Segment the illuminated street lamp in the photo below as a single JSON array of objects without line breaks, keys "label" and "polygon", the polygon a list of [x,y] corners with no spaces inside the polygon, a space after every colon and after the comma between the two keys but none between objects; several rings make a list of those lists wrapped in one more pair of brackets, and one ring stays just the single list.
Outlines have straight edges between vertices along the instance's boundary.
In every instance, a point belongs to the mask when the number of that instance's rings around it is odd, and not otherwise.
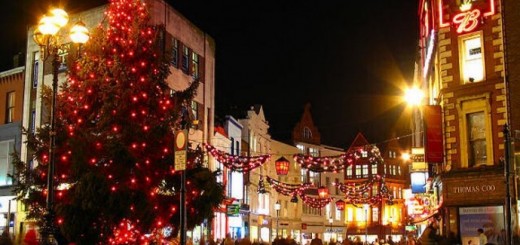
[{"label": "illuminated street lamp", "polygon": [[[58,244],[55,239],[57,228],[54,223],[54,182],[55,156],[55,151],[54,153],[56,132],[55,128],[56,122],[55,109],[56,111],[56,99],[58,87],[58,68],[62,65],[57,51],[69,48],[60,39],[60,30],[67,25],[69,18],[67,13],[62,9],[53,9],[45,16],[41,18],[33,36],[35,42],[40,46],[43,57],[45,60],[48,56],[52,56],[52,71],[53,71],[51,108],[50,109],[50,126],[49,159],[47,177],[47,191],[46,208],[44,216],[44,221],[40,231],[42,237],[41,244]],[[79,22],[70,29],[70,39],[75,43],[85,44],[89,38],[88,31],[83,23]]]},{"label": "illuminated street lamp", "polygon": [[276,238],[278,238],[279,234],[279,215],[281,207],[280,201],[279,200],[275,203],[274,207],[276,211],[277,216],[276,217]]},{"label": "illuminated street lamp", "polygon": [[408,104],[411,106],[417,106],[421,105],[422,101],[424,97],[424,93],[419,88],[415,87],[408,89],[405,92],[404,98],[407,104]]}]

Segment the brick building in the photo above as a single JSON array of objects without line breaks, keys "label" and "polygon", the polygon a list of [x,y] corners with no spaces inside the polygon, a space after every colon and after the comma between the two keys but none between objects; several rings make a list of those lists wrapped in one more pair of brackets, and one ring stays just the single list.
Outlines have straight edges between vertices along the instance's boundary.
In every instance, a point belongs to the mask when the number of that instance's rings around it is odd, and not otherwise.
[{"label": "brick building", "polygon": [[[434,180],[428,189],[438,197],[442,219],[442,233],[446,235],[451,234],[461,239],[463,244],[478,237],[477,228],[483,228],[490,242],[499,243],[504,235],[501,229],[507,229],[505,200],[506,192],[504,169],[506,155],[503,130],[505,124],[511,125],[513,130],[519,130],[520,110],[511,102],[519,99],[514,95],[520,92],[518,84],[518,70],[511,69],[519,66],[518,31],[518,1],[484,0],[471,1],[459,0],[419,0],[420,35],[419,40],[420,49],[417,64],[417,83],[427,94],[427,105],[440,108],[439,118],[424,117],[426,126],[436,120],[442,122],[442,156],[439,161],[429,161],[430,176]],[[516,201],[512,201],[512,232],[516,234]],[[425,132],[424,137],[425,145],[434,144],[432,136]],[[515,197],[514,178],[510,178],[511,195]],[[430,153],[427,146],[425,154],[427,160]]]}]

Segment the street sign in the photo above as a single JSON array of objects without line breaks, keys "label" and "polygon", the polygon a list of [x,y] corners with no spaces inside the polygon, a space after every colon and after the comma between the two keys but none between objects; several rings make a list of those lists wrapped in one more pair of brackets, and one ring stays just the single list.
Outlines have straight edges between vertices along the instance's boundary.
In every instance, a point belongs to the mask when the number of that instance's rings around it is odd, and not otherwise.
[{"label": "street sign", "polygon": [[239,204],[230,204],[232,205],[227,205],[226,212],[228,217],[237,217],[239,216],[240,206]]},{"label": "street sign", "polygon": [[188,134],[187,130],[178,130],[175,132],[174,153],[174,169],[177,171],[185,170],[186,168],[187,154],[187,150]]}]

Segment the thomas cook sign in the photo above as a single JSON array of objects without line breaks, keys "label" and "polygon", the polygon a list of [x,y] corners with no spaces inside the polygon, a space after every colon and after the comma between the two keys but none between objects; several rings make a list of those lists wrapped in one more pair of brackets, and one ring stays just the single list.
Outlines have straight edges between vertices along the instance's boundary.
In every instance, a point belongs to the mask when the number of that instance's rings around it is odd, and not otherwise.
[{"label": "thomas cook sign", "polygon": [[478,178],[452,179],[446,180],[443,184],[443,188],[446,194],[444,202],[448,205],[482,204],[487,203],[503,202],[505,195],[505,185],[503,176],[483,176]]}]

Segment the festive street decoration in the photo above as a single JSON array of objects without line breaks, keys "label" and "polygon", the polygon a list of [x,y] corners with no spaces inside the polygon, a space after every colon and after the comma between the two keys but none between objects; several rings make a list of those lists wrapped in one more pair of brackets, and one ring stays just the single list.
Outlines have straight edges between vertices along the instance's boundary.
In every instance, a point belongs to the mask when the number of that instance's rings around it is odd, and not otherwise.
[{"label": "festive street decoration", "polygon": [[314,197],[310,195],[308,195],[302,192],[301,194],[300,192],[300,197],[305,204],[311,207],[316,208],[322,208],[329,204],[333,199],[334,198],[328,197],[326,198]]},{"label": "festive street decoration", "polygon": [[[110,0],[103,20],[92,33],[89,42],[67,56],[68,79],[62,85],[56,100],[56,131],[50,132],[50,125],[45,124],[33,133],[27,132],[27,144],[36,161],[33,168],[19,159],[14,159],[16,179],[15,189],[28,209],[27,217],[41,223],[47,193],[46,188],[49,159],[49,134],[55,134],[55,172],[53,176],[56,186],[69,186],[56,192],[55,209],[57,224],[61,234],[71,243],[82,244],[145,244],[140,240],[142,235],[170,226],[178,230],[180,217],[178,210],[180,203],[180,172],[173,170],[174,155],[172,149],[174,137],[173,130],[178,128],[181,120],[180,109],[183,103],[191,104],[200,81],[183,81],[185,89],[170,93],[171,89],[166,80],[171,72],[171,50],[164,46],[166,38],[164,27],[153,25],[145,0]],[[182,204],[190,218],[186,221],[188,230],[211,217],[223,198],[223,186],[217,182],[214,173],[198,163],[202,151],[196,151],[194,156],[188,149],[187,160],[191,166],[186,171],[186,202]],[[44,86],[42,101],[43,106],[49,105],[51,100]],[[76,54],[82,54],[78,59],[73,59]],[[43,111],[51,110],[47,106]]]},{"label": "festive street decoration", "polygon": [[259,180],[257,192],[259,194],[263,194],[267,193],[265,186],[264,181],[262,176],[261,175]]},{"label": "festive street decoration", "polygon": [[345,206],[345,201],[341,200],[337,200],[335,204],[336,204],[336,208],[340,211],[344,210]]},{"label": "festive street decoration", "polygon": [[283,195],[296,197],[294,195],[298,195],[304,191],[312,187],[312,185],[310,184],[290,184],[282,182],[268,176],[266,176],[267,181],[271,186],[274,189],[279,193]]},{"label": "festive street decoration", "polygon": [[278,175],[287,175],[289,171],[289,167],[290,163],[286,158],[282,156],[277,160],[275,162],[275,168]]},{"label": "festive street decoration", "polygon": [[[368,180],[364,181],[360,183],[334,183],[337,185],[341,192],[345,193],[345,202],[349,204],[367,204],[372,205],[380,203],[384,200],[390,205],[394,204],[393,203],[393,196],[389,193],[383,177],[378,175]],[[375,186],[379,192],[373,194],[372,190]]]},{"label": "festive street decoration", "polygon": [[348,152],[347,153],[335,156],[315,157],[309,155],[299,154],[295,154],[294,157],[295,161],[302,167],[314,172],[333,172],[335,173],[344,169],[348,166],[354,164],[356,160],[363,157],[367,159],[370,164],[376,164],[384,162],[378,147],[374,145],[368,145],[368,146],[357,148]]},{"label": "festive street decoration", "polygon": [[241,156],[233,155],[217,149],[213,146],[209,144],[204,144],[205,147],[208,153],[215,157],[217,161],[223,164],[227,168],[235,172],[248,172],[252,170],[261,166],[271,158],[269,154],[257,156]]},{"label": "festive street decoration", "polygon": [[318,189],[318,195],[320,198],[324,198],[328,197],[329,192],[327,187],[323,186],[320,186]]}]

